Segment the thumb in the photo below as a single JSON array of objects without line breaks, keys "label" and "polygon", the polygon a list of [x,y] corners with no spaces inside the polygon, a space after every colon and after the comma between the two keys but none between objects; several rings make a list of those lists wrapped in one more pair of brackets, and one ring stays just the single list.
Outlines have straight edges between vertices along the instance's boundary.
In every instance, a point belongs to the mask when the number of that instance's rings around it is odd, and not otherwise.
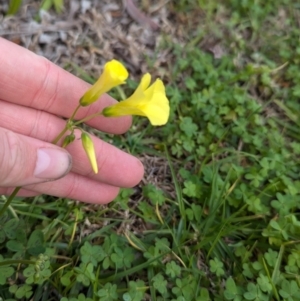
[{"label": "thumb", "polygon": [[57,179],[62,177],[70,171],[72,164],[72,157],[67,151],[57,146],[29,137],[18,134],[2,128],[0,128],[0,187],[22,186],[26,185],[39,183]]}]

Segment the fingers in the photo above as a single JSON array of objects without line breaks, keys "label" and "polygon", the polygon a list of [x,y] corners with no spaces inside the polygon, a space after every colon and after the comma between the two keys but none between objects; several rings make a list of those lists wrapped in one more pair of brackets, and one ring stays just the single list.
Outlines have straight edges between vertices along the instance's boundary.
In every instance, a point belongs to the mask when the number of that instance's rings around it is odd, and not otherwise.
[{"label": "fingers", "polygon": [[[143,167],[139,160],[98,139],[93,136],[99,168],[98,175],[93,174],[87,158],[82,148],[80,139],[77,132],[78,139],[65,150],[53,145],[49,144],[65,126],[65,121],[55,116],[56,115],[68,118],[77,106],[80,98],[90,86],[86,83],[46,60],[20,47],[0,38],[0,49],[6,56],[0,56],[0,169],[0,194],[6,194],[11,187],[28,185],[20,191],[20,195],[29,196],[39,193],[43,193],[95,203],[106,203],[114,199],[118,192],[118,187],[132,187],[139,182],[143,174]],[[125,132],[131,124],[131,117],[113,118],[98,117],[87,123],[100,130],[115,134]],[[106,95],[93,105],[79,110],[76,119],[81,119],[87,116],[100,111],[105,107],[116,102],[110,97]],[[68,152],[74,159],[72,171],[63,178],[52,182],[45,182],[65,175],[70,170],[71,160]]]},{"label": "fingers", "polygon": [[[81,97],[90,85],[57,66],[44,58],[33,53],[4,39],[0,38],[0,50],[6,55],[0,56],[0,99],[2,100],[48,112],[60,116],[69,117],[77,106]],[[110,133],[116,134],[125,132],[131,126],[131,117],[121,117],[117,119],[106,118],[102,116],[88,122],[88,124],[100,130]],[[99,101],[89,107],[81,108],[75,119],[81,119],[88,115],[101,111],[105,107],[117,102],[108,95],[103,95]]]},{"label": "fingers", "polygon": [[30,184],[39,183],[60,178],[67,174],[71,168],[72,159],[68,152],[54,145],[25,136],[17,134],[11,131],[1,128],[0,129],[0,180],[1,186],[21,186]]},{"label": "fingers", "polygon": [[135,157],[121,151],[117,148],[101,140],[94,137],[91,137],[93,141],[96,153],[98,168],[99,170],[98,175],[92,172],[90,164],[82,146],[80,138],[81,133],[79,131],[75,132],[76,140],[66,148],[73,157],[73,166],[72,171],[76,173],[84,175],[92,179],[100,181],[107,184],[122,187],[131,187],[137,185],[140,181],[143,175],[144,171],[142,163]]},{"label": "fingers", "polygon": [[[65,177],[55,181],[47,182],[41,184],[31,185],[26,186],[22,188],[18,194],[18,196],[24,196],[28,197],[38,195],[47,192],[47,194],[62,198],[67,198],[89,203],[101,204],[105,204],[115,199],[119,192],[119,188],[109,185],[95,181],[87,179],[87,178],[73,173],[69,173]],[[6,188],[0,188],[0,194],[6,195],[10,195],[14,188],[10,187]]]},{"label": "fingers", "polygon": [[[28,190],[21,188],[23,189],[20,189],[17,195],[19,197],[33,197],[39,195],[40,193],[35,192]],[[1,188],[0,186],[0,195],[7,195],[7,196],[11,195],[15,187],[11,187]]]},{"label": "fingers", "polygon": [[105,204],[113,200],[117,197],[120,188],[113,186],[109,185],[95,181],[74,173],[71,173],[59,180],[35,185],[26,186],[25,188],[36,192],[43,193],[47,190],[47,194],[63,198],[68,198],[90,203]]},{"label": "fingers", "polygon": [[[131,187],[136,185],[141,180],[144,171],[141,162],[134,157],[121,151],[115,147],[94,137],[93,138],[99,169],[99,173],[95,175],[92,171],[89,162],[81,144],[80,133],[77,133],[77,137],[73,143],[67,147],[68,152],[72,155],[73,161],[72,172],[80,174],[100,182],[119,187]],[[63,129],[65,122],[59,118],[48,113],[37,111],[31,108],[22,108],[22,119],[20,122],[20,116],[15,113],[21,109],[19,106],[4,102],[0,102],[1,110],[0,126],[9,128],[13,131],[27,136],[31,136],[37,139],[49,142],[53,140],[59,132]]]}]

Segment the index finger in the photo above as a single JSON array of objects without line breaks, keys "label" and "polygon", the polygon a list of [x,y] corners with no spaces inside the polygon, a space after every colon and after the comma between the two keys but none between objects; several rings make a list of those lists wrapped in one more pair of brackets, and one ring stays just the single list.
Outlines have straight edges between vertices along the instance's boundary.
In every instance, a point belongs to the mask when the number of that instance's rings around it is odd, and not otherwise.
[{"label": "index finger", "polygon": [[[6,101],[44,111],[67,118],[71,115],[78,104],[80,99],[90,85],[44,58],[33,53],[28,50],[10,42],[0,37],[0,50],[2,54],[0,57],[0,99]],[[116,134],[125,132],[131,126],[131,117],[121,117],[117,119],[112,119],[99,116],[86,123],[98,129],[110,133]],[[87,116],[100,111],[105,107],[117,102],[112,98],[105,94],[95,103],[89,107],[81,108],[76,116],[76,119],[81,119]]]}]

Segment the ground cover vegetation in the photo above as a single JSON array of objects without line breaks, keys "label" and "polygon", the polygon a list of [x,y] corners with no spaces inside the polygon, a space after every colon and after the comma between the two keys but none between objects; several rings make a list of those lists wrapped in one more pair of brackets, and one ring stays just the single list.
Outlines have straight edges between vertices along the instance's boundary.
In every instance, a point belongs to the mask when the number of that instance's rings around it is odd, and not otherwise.
[{"label": "ground cover vegetation", "polygon": [[[178,22],[178,30],[184,30],[184,34],[176,37],[178,44],[168,35],[163,36],[160,46],[147,60],[150,73],[163,74],[171,106],[171,116],[168,124],[160,129],[150,127],[145,120],[136,119],[130,132],[121,136],[100,136],[147,161],[145,180],[138,188],[123,190],[115,201],[106,206],[91,206],[65,199],[57,199],[45,196],[28,199],[17,198],[9,209],[0,218],[0,295],[3,300],[89,300],[113,301],[168,300],[172,301],[245,300],[300,300],[300,227],[299,214],[300,166],[299,103],[300,87],[299,4],[292,0],[264,1],[253,0],[197,1],[179,0],[166,4]],[[155,59],[165,50],[170,54],[164,70],[156,70]],[[137,83],[130,82],[133,90]]]}]

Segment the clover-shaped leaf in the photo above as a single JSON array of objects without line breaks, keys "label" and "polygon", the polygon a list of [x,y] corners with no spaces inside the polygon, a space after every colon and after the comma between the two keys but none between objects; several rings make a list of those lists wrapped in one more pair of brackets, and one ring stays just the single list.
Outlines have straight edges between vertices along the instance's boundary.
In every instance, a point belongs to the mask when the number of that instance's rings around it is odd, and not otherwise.
[{"label": "clover-shaped leaf", "polygon": [[1,266],[0,269],[0,285],[4,285],[6,282],[7,278],[13,275],[14,273],[14,268],[9,266]]},{"label": "clover-shaped leaf", "polygon": [[163,295],[167,292],[167,282],[163,276],[159,273],[153,277],[151,281],[152,281],[153,285],[153,287],[157,290]]},{"label": "clover-shaped leaf", "polygon": [[100,246],[92,246],[89,242],[85,242],[83,246],[80,248],[81,260],[84,263],[88,263],[90,262],[96,267],[98,263],[104,259],[106,255],[102,247]]},{"label": "clover-shaped leaf", "polygon": [[149,185],[144,186],[143,190],[143,194],[150,199],[153,204],[155,205],[158,203],[159,205],[163,205],[165,202],[165,197],[163,191],[159,189],[153,185],[151,184],[147,184]]},{"label": "clover-shaped leaf", "polygon": [[210,301],[211,299],[209,295],[209,291],[205,288],[200,288],[200,294],[197,298],[196,301]]},{"label": "clover-shaped leaf", "polygon": [[177,265],[175,261],[171,261],[166,264],[166,274],[170,276],[172,278],[178,277],[180,275],[181,271],[181,267],[178,265]]},{"label": "clover-shaped leaf", "polygon": [[101,301],[111,301],[118,300],[117,286],[116,284],[106,283],[104,287],[102,289],[98,290],[97,294],[100,298]]},{"label": "clover-shaped leaf", "polygon": [[288,301],[293,301],[300,300],[300,290],[298,286],[296,281],[293,280],[289,281],[285,279],[285,280],[282,281],[281,288],[279,291],[279,293],[282,297]]},{"label": "clover-shaped leaf", "polygon": [[74,273],[73,271],[69,271],[65,273],[64,273],[60,279],[60,280],[62,284],[63,285],[67,287],[68,286],[71,284],[71,278],[73,277]]},{"label": "clover-shaped leaf", "polygon": [[297,253],[292,251],[290,255],[288,257],[288,265],[285,267],[286,271],[293,273],[298,273],[300,265],[300,254]]},{"label": "clover-shaped leaf", "polygon": [[187,137],[191,138],[197,131],[198,127],[193,121],[191,117],[184,117],[181,119],[180,128],[183,131]]},{"label": "clover-shaped leaf", "polygon": [[116,247],[115,249],[114,247],[114,252],[111,256],[110,259],[111,257],[112,262],[114,262],[116,266],[116,268],[121,268],[125,267],[127,268],[131,267],[132,264],[135,256],[132,248],[128,247],[122,250],[121,248]]},{"label": "clover-shaped leaf", "polygon": [[210,271],[218,276],[218,277],[224,275],[225,273],[224,269],[223,268],[224,265],[223,264],[218,258],[214,258],[214,259],[209,261],[210,267]]},{"label": "clover-shaped leaf", "polygon": [[242,296],[242,292],[241,288],[237,287],[234,280],[231,277],[227,279],[225,286],[226,286],[226,290],[224,292],[224,296],[226,300],[240,301],[243,299]]},{"label": "clover-shaped leaf", "polygon": [[254,283],[250,283],[247,285],[247,289],[248,291],[243,294],[245,295],[243,295],[246,300],[263,301],[267,301],[268,299],[268,295],[264,294],[263,294],[258,285],[255,285]]},{"label": "clover-shaped leaf", "polygon": [[273,250],[270,248],[267,250],[269,251],[264,254],[264,258],[265,258],[267,262],[270,267],[274,267],[277,261],[278,257],[278,252]]},{"label": "clover-shaped leaf", "polygon": [[30,255],[36,256],[40,254],[45,252],[44,241],[44,235],[42,231],[37,229],[32,232],[28,240],[27,245],[27,250]]},{"label": "clover-shaped leaf", "polygon": [[197,195],[197,185],[191,181],[190,180],[186,180],[185,182],[184,180],[184,186],[185,186],[183,190],[183,193],[189,197],[196,197]]},{"label": "clover-shaped leaf", "polygon": [[250,264],[248,263],[244,263],[243,266],[243,275],[251,279],[251,278],[255,277],[254,276],[250,267]]},{"label": "clover-shaped leaf", "polygon": [[74,269],[78,274],[76,278],[77,282],[81,282],[84,286],[89,286],[90,282],[95,280],[94,267],[92,263],[90,261],[88,264],[84,263],[81,263],[79,267],[74,268]]},{"label": "clover-shaped leaf", "polygon": [[19,224],[19,220],[15,219],[10,219],[4,224],[3,229],[5,233],[7,238],[11,239],[15,239],[16,237],[16,229],[18,228]]},{"label": "clover-shaped leaf", "polygon": [[140,280],[136,281],[130,281],[129,284],[129,291],[124,294],[123,295],[123,300],[126,301],[142,301],[144,298],[144,292],[146,288],[145,285],[144,281]]},{"label": "clover-shaped leaf", "polygon": [[31,286],[26,284],[18,286],[18,285],[15,284],[9,287],[9,291],[14,294],[17,299],[21,299],[24,298],[29,299],[33,292]]},{"label": "clover-shaped leaf", "polygon": [[258,279],[257,277],[257,282],[262,292],[269,293],[272,291],[272,284],[270,282],[269,278],[266,276],[260,273]]}]

